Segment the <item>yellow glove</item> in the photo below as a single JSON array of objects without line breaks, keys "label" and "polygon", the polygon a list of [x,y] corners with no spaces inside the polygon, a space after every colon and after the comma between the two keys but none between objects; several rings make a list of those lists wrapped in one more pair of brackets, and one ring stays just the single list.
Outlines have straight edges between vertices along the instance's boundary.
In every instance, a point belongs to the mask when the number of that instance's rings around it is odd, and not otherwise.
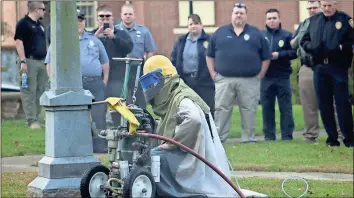
[{"label": "yellow glove", "polygon": [[140,124],[134,115],[128,108],[122,98],[110,97],[105,100],[108,104],[108,106],[110,110],[114,110],[113,109],[120,113],[129,123],[129,132],[132,136],[133,135]]}]

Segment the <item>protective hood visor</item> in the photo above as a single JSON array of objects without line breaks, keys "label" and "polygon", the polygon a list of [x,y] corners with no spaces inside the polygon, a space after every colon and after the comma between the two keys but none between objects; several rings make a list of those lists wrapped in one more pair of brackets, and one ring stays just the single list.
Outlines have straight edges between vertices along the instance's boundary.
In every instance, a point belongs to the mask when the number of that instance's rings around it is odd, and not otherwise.
[{"label": "protective hood visor", "polygon": [[164,77],[161,72],[162,72],[162,69],[159,68],[159,69],[154,70],[140,77],[140,79],[139,79],[143,92],[146,102],[149,103],[160,91],[164,85]]}]

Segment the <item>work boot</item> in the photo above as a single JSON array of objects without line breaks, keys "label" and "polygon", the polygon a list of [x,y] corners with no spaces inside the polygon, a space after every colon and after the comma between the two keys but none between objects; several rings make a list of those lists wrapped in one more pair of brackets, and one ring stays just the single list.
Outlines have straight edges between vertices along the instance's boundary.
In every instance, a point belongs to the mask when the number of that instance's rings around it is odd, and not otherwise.
[{"label": "work boot", "polygon": [[316,138],[310,138],[304,137],[304,141],[307,143],[318,144],[318,139]]},{"label": "work boot", "polygon": [[39,123],[35,122],[33,123],[28,127],[31,129],[40,129],[41,127]]}]

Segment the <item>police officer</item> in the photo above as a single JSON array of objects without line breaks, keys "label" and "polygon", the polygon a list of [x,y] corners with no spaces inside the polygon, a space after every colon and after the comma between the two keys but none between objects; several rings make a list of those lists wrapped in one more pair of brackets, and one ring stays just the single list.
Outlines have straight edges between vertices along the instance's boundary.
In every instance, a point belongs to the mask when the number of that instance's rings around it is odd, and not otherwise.
[{"label": "police officer", "polygon": [[[317,143],[317,139],[319,135],[318,107],[313,80],[313,71],[311,68],[313,64],[312,58],[310,54],[306,53],[300,45],[300,42],[308,27],[310,18],[307,18],[301,23],[295,33],[294,37],[291,42],[292,47],[297,50],[297,54],[301,62],[301,66],[298,72],[298,82],[299,92],[301,104],[303,110],[304,130],[303,136],[305,141],[310,142]],[[310,17],[311,16],[321,12],[320,5],[320,1],[307,1],[307,9]]]},{"label": "police officer", "polygon": [[[127,54],[131,52],[133,48],[133,43],[131,38],[129,34],[125,31],[114,27],[114,18],[112,8],[107,5],[101,5],[96,9],[97,15],[98,28],[94,29],[92,32],[96,37],[100,39],[104,46],[107,52],[109,59],[110,63],[110,67],[108,83],[105,92],[105,97],[121,97],[124,82],[125,70],[125,63],[120,61],[113,60],[112,58],[122,58],[127,56]],[[112,113],[107,112],[106,117],[107,124],[110,125],[114,124],[117,125],[120,123],[120,115],[117,111]]]},{"label": "police officer", "polygon": [[[124,4],[121,9],[121,23],[115,26],[115,28],[127,31],[131,37],[133,41],[134,45],[132,52],[127,55],[131,58],[147,59],[155,53],[156,49],[156,45],[149,31],[145,26],[139,25],[135,23],[135,12],[134,8],[132,4]],[[132,95],[135,79],[136,74],[136,70],[138,63],[133,61],[131,64],[129,84],[128,87],[128,96]],[[146,108],[146,105],[140,84],[138,84],[138,89],[136,95],[136,100],[137,98],[136,104],[142,108]],[[128,97],[128,103],[131,103],[131,99],[132,98]],[[142,76],[142,68],[139,75]]]},{"label": "police officer", "polygon": [[215,85],[209,73],[205,57],[206,50],[210,39],[209,35],[205,33],[200,16],[196,14],[193,14],[188,17],[188,27],[189,31],[187,34],[183,35],[176,41],[171,54],[171,60],[172,64],[176,67],[178,73],[187,85],[195,91],[207,104],[210,108],[211,113],[214,118],[215,100]]},{"label": "police officer", "polygon": [[280,12],[276,9],[269,9],[266,13],[266,30],[261,31],[269,43],[270,49],[272,52],[272,59],[265,76],[261,82],[261,99],[263,119],[263,131],[265,136],[265,140],[276,140],[275,107],[275,98],[278,101],[281,118],[280,122],[281,134],[281,140],[292,140],[293,138],[292,134],[294,129],[294,122],[292,108],[292,93],[290,79],[290,74],[292,73],[291,60],[297,58],[296,51],[291,48],[290,41],[292,37],[292,34],[281,27]]},{"label": "police officer", "polygon": [[14,39],[16,42],[16,47],[19,58],[20,66],[20,73],[27,73],[28,79],[28,88],[21,87],[21,99],[25,114],[28,127],[32,129],[36,129],[41,128],[39,122],[41,111],[41,106],[39,103],[39,99],[45,90],[48,81],[48,77],[46,71],[44,63],[44,59],[47,54],[44,28],[40,21],[43,17],[45,12],[45,7],[43,3],[44,2],[30,1],[28,3],[28,14],[17,23]]},{"label": "police officer", "polygon": [[247,23],[248,9],[246,5],[242,3],[236,3],[233,8],[231,20],[231,23],[220,27],[215,31],[210,40],[206,55],[206,60],[210,75],[215,83],[215,122],[221,141],[225,142],[229,134],[233,108],[236,97],[240,108],[242,124],[242,142],[256,142],[255,133],[255,118],[257,107],[259,102],[260,86],[260,81],[264,76],[268,68],[269,63],[272,56],[269,46],[261,31],[257,28]]},{"label": "police officer", "polygon": [[336,1],[321,1],[323,12],[316,15],[310,18],[310,24],[300,44],[306,52],[312,54],[314,61],[314,83],[320,111],[321,117],[328,136],[326,143],[329,146],[339,146],[338,135],[335,122],[333,103],[333,95],[336,105],[339,124],[344,138],[343,143],[348,147],[354,147],[353,117],[349,101],[348,76],[348,70],[350,67],[352,59],[352,45],[354,41],[354,36],[353,19],[345,13],[336,10]]},{"label": "police officer", "polygon": [[[85,15],[79,12],[78,17],[78,30],[79,34],[80,56],[80,63],[82,75],[83,88],[90,91],[95,98],[95,101],[101,101],[105,100],[105,95],[104,90],[108,80],[109,74],[109,61],[108,56],[102,42],[91,33],[85,31]],[[106,128],[105,114],[106,110],[106,104],[100,104],[98,105],[93,105],[91,109],[91,113],[92,121],[96,124],[96,128],[101,130]],[[96,153],[103,153],[107,152],[107,144],[106,140],[97,137],[93,137],[93,151]],[[49,46],[48,51],[45,62],[47,65],[47,71],[50,76],[50,66],[51,46]],[[102,71],[103,73],[103,80],[102,77]]]}]

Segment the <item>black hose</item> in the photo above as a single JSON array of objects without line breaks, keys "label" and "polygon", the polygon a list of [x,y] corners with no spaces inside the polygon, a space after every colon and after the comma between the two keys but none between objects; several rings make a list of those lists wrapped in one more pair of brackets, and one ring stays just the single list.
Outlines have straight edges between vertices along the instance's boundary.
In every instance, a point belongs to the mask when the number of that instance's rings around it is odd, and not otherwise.
[{"label": "black hose", "polygon": [[245,197],[241,190],[237,188],[237,186],[231,182],[231,180],[225,176],[222,172],[209,162],[201,156],[195,152],[191,149],[184,145],[172,139],[162,136],[156,134],[144,133],[139,132],[134,134],[135,135],[148,137],[156,139],[159,139],[173,144],[190,153],[197,158],[202,161],[217,173],[236,191],[241,198],[245,198]]}]

